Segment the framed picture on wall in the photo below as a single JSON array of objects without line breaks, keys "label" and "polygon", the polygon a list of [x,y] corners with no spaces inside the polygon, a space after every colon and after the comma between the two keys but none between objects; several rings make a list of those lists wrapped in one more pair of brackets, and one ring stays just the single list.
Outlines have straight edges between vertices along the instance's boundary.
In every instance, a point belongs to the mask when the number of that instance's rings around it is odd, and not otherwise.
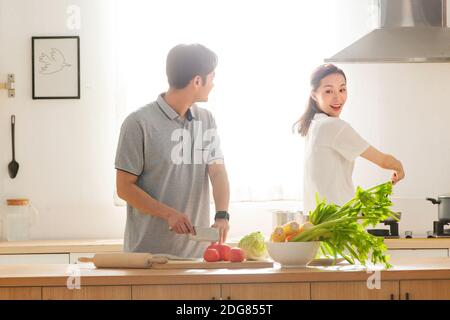
[{"label": "framed picture on wall", "polygon": [[32,37],[32,99],[80,99],[80,40],[79,36],[54,36],[52,37]]}]

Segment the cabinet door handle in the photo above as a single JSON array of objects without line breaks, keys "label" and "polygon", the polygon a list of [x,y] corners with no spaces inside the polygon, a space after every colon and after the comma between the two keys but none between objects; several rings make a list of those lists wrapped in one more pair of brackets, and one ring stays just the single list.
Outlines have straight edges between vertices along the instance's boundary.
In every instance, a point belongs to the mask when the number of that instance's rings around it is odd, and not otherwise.
[{"label": "cabinet door handle", "polygon": [[390,296],[390,300],[394,300],[394,294],[391,294]]},{"label": "cabinet door handle", "polygon": [[231,296],[227,296],[227,300],[231,300]]},{"label": "cabinet door handle", "polygon": [[410,296],[408,292],[405,294],[405,300],[410,300]]},{"label": "cabinet door handle", "polygon": [[212,300],[216,300],[216,299],[213,295]]}]

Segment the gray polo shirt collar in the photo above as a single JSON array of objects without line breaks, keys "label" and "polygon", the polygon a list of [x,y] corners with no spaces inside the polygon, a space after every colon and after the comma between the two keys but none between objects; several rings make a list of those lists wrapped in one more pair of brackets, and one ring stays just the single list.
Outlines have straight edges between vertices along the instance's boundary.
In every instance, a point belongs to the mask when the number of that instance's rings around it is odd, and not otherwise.
[{"label": "gray polo shirt collar", "polygon": [[[159,95],[157,99],[157,103],[160,108],[165,114],[168,118],[172,120],[176,119],[180,117],[178,113],[169,105],[168,106],[167,102],[163,99],[164,93],[163,93]],[[196,114],[195,114],[193,106],[192,106],[187,110],[186,117],[191,122],[192,118],[196,118]]]}]

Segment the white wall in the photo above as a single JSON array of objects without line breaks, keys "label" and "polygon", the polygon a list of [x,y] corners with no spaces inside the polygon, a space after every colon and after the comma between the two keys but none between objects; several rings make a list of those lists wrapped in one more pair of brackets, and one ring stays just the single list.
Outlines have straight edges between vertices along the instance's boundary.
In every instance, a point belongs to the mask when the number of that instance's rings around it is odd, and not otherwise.
[{"label": "white wall", "polygon": [[[78,238],[109,238],[122,236],[125,219],[124,208],[113,207],[114,180],[112,175],[115,144],[115,125],[113,47],[114,26],[112,22],[113,12],[110,1],[104,0],[89,1],[31,0],[0,1],[0,82],[5,82],[7,73],[16,73],[16,98],[7,98],[6,90],[0,91],[0,200],[4,208],[5,198],[28,197],[40,212],[40,217],[32,232],[33,239]],[[70,35],[81,35],[81,100],[31,100],[31,36]],[[14,179],[9,178],[6,165],[11,161],[10,114],[16,114],[16,158],[20,165],[18,176]],[[69,30],[66,26],[66,8],[73,3],[81,7],[81,30]]]},{"label": "white wall", "polygon": [[[124,207],[113,206],[114,179],[113,168],[116,133],[113,56],[113,44],[114,28],[110,1],[17,0],[13,1],[0,0],[0,82],[5,82],[7,73],[16,73],[16,99],[7,98],[5,89],[0,92],[0,169],[0,201],[14,197],[29,197],[40,212],[38,223],[32,230],[33,239],[76,238],[122,238],[125,220]],[[432,229],[432,221],[437,218],[437,208],[423,200],[427,197],[450,191],[450,103],[448,97],[448,84],[450,80],[450,64],[368,64],[364,65],[342,65],[349,79],[349,100],[343,115],[368,141],[383,151],[392,153],[404,162],[407,178],[395,188],[395,208],[403,213],[400,231],[411,230],[418,234]],[[68,35],[79,34],[81,38],[81,100],[31,100],[31,36],[46,35]],[[349,0],[332,0],[327,10],[335,10],[337,35],[324,40],[330,42],[330,55],[369,31],[373,26],[368,7],[371,1]],[[261,229],[266,232],[270,231],[271,215],[270,210],[283,208],[281,204],[273,204],[265,207],[258,203],[253,207],[247,204],[240,206],[233,205],[232,236]],[[389,174],[362,160],[357,162],[354,178],[357,185],[369,186],[389,178]],[[21,167],[16,180],[9,179],[7,165],[11,159],[9,118],[12,113],[17,116],[16,137],[16,155]],[[81,31],[71,31],[66,28],[66,7],[74,2],[81,7]],[[285,209],[297,210],[297,204],[287,204]]]},{"label": "white wall", "polygon": [[[447,123],[450,118],[450,103],[448,99],[448,83],[450,83],[450,64],[393,64],[376,65],[344,66],[350,80],[350,93],[352,97],[347,106],[346,115],[349,120],[368,141],[381,150],[394,155],[403,162],[407,178],[394,188],[394,198],[395,208],[403,213],[401,225],[401,230],[411,230],[415,233],[424,233],[428,230],[432,230],[432,221],[437,219],[437,207],[424,200],[428,196],[435,197],[440,194],[450,192],[450,128]],[[365,186],[388,179],[390,174],[381,171],[366,161],[361,160],[355,168],[355,182]],[[356,81],[351,79],[365,79],[370,77],[369,81]]]}]

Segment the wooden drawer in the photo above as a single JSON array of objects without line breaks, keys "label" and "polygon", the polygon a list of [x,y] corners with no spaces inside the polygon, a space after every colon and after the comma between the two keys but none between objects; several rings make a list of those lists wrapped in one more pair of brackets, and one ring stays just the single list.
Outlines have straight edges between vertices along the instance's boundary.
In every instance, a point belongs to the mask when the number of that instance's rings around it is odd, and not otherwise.
[{"label": "wooden drawer", "polygon": [[288,300],[310,300],[310,283],[255,283],[253,284],[230,284],[222,285],[222,299],[227,300],[281,300],[279,299]]},{"label": "wooden drawer", "polygon": [[368,289],[366,281],[358,281],[356,282],[325,282],[311,283],[311,299],[314,300],[398,300],[399,296],[399,281],[382,281],[379,289]]},{"label": "wooden drawer", "polygon": [[66,287],[42,287],[42,296],[43,300],[131,300],[131,286],[81,286],[81,289],[69,289]]},{"label": "wooden drawer", "polygon": [[41,292],[41,287],[0,287],[0,300],[41,300],[42,297]]},{"label": "wooden drawer", "polygon": [[133,286],[132,289],[132,296],[133,300],[204,300],[220,300],[220,284],[215,284],[205,285],[201,284],[197,285],[191,284],[193,285],[155,285]]},{"label": "wooden drawer", "polygon": [[400,282],[401,300],[450,300],[450,280],[401,280]]}]

